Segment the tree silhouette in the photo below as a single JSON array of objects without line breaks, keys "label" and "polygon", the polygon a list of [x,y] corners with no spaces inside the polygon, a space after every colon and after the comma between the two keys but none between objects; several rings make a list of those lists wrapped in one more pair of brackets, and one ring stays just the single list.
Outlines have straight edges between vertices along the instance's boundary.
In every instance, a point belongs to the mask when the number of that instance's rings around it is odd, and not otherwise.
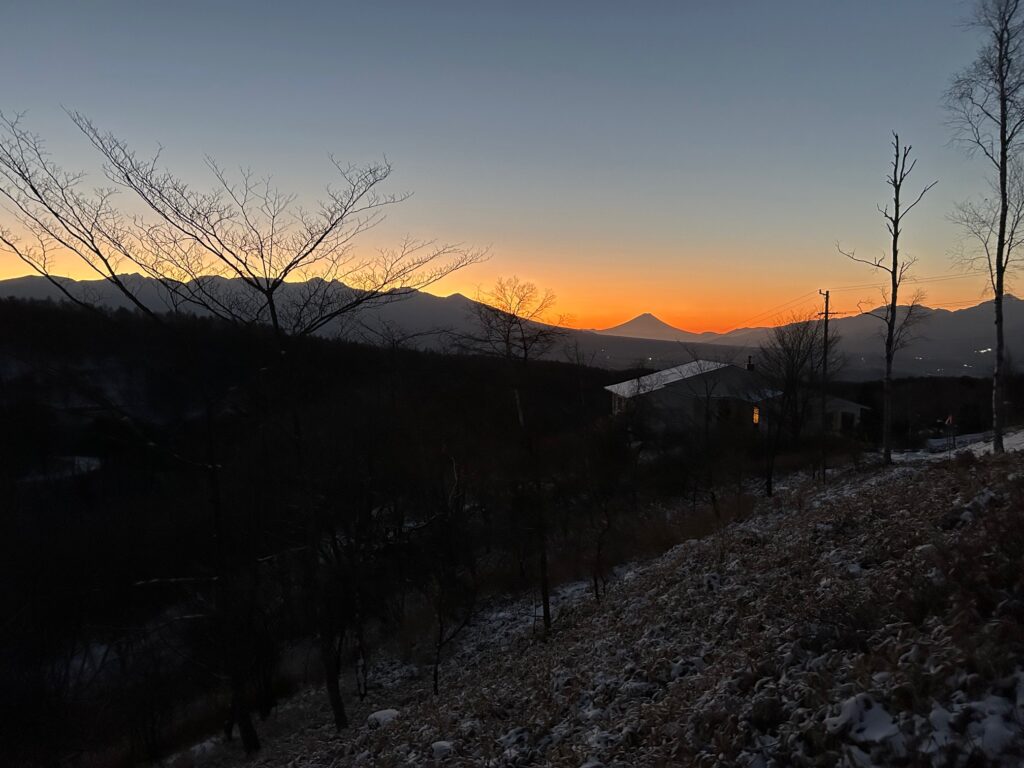
[{"label": "tree silhouette", "polygon": [[[381,191],[393,171],[387,160],[362,166],[344,166],[333,157],[329,160],[341,183],[327,185],[324,196],[307,208],[297,198],[274,187],[271,180],[243,168],[233,177],[211,158],[205,160],[215,185],[202,192],[160,165],[160,151],[143,159],[123,140],[101,129],[79,112],[69,112],[70,119],[98,152],[109,187],[87,189],[85,172],[67,171],[53,161],[42,138],[26,129],[20,116],[0,115],[0,194],[19,226],[0,228],[0,246],[56,286],[69,300],[88,305],[56,272],[56,256],[70,255],[94,275],[111,283],[136,309],[153,316],[166,309],[199,311],[241,324],[269,323],[278,334],[308,335],[365,305],[396,300],[484,257],[483,251],[410,239],[367,256],[354,248],[356,238],[381,221],[385,209],[409,197]],[[159,281],[165,306],[153,306],[123,273],[132,271]],[[119,192],[128,192],[145,213],[126,214],[117,204]]]},{"label": "tree silhouette", "polygon": [[532,423],[528,415],[524,397],[530,362],[547,353],[564,334],[561,324],[565,318],[551,319],[550,314],[556,298],[550,291],[541,292],[535,284],[514,276],[510,278],[499,277],[491,291],[480,293],[473,309],[477,322],[475,331],[461,336],[459,342],[464,349],[504,359],[526,462],[527,473],[533,493],[525,493],[525,485],[517,495],[517,505],[526,505],[529,509],[521,510],[531,522],[539,561],[542,610],[545,633],[551,629],[550,590],[548,571],[548,534],[543,495],[540,491],[539,470]]},{"label": "tree silhouette", "polygon": [[892,131],[893,160],[885,183],[892,189],[892,208],[878,206],[891,239],[891,246],[887,259],[884,255],[872,260],[858,257],[855,252],[836,247],[847,258],[887,273],[889,285],[881,290],[886,301],[880,314],[868,312],[871,316],[876,317],[884,323],[884,341],[885,373],[883,387],[883,425],[882,429],[883,459],[886,464],[892,464],[892,420],[893,416],[892,375],[895,353],[909,342],[909,333],[920,317],[919,311],[924,294],[920,291],[915,292],[901,315],[899,301],[899,289],[917,259],[901,257],[900,240],[903,218],[922,201],[924,195],[938,182],[933,182],[924,187],[908,205],[903,195],[904,185],[916,165],[916,159],[910,160],[911,146],[901,143],[898,133]]},{"label": "tree silhouette", "polygon": [[[276,466],[276,475],[287,474],[295,505],[308,524],[298,542],[312,571],[310,599],[320,601],[316,630],[321,637],[327,690],[338,727],[347,721],[337,688],[337,645],[350,622],[342,602],[337,604],[339,569],[333,559],[318,556],[336,535],[335,521],[320,514],[310,464],[312,448],[302,412],[304,356],[283,354],[297,350],[297,342],[368,305],[394,301],[484,257],[484,252],[459,246],[406,239],[396,247],[365,255],[354,248],[356,238],[381,221],[384,210],[408,197],[381,191],[392,170],[387,161],[356,167],[330,161],[341,182],[328,186],[322,198],[309,208],[246,169],[232,177],[211,158],[205,159],[215,186],[200,192],[160,165],[160,153],[142,159],[122,139],[100,130],[83,114],[70,112],[72,122],[98,152],[108,187],[90,189],[84,172],[66,171],[52,159],[42,138],[26,129],[20,116],[0,116],[0,200],[13,215],[15,226],[0,228],[0,251],[16,256],[78,305],[96,308],[94,301],[57,273],[58,260],[70,258],[113,286],[135,309],[159,323],[167,311],[205,314],[237,326],[269,325],[274,333],[260,364],[228,386],[205,392],[204,448],[183,461],[204,467],[213,543],[210,607],[205,613],[218,645],[217,676],[230,685],[231,705],[228,733],[237,725],[247,752],[260,748],[249,710],[266,665],[267,647],[253,627],[262,600],[259,573],[268,556],[257,549],[264,531],[249,523],[228,531],[227,512],[232,502],[224,488],[225,477],[245,463],[229,467],[224,451],[226,412],[239,390],[258,394],[262,401],[255,413],[262,434],[270,431],[273,411],[280,415],[293,461]],[[126,272],[154,279],[162,291],[141,292],[142,282]],[[191,367],[201,379],[207,376],[206,364],[195,357]],[[128,213],[119,204],[119,193],[127,193],[136,212]]]},{"label": "tree silhouette", "polygon": [[980,204],[966,203],[959,206],[953,217],[975,241],[980,252],[976,255],[987,263],[994,300],[996,339],[992,392],[993,453],[1003,453],[1005,352],[1003,302],[1007,273],[1014,265],[1022,203],[1020,198],[1019,163],[1024,131],[1024,15],[1021,11],[1020,0],[978,0],[970,24],[984,34],[984,42],[974,62],[955,76],[946,96],[946,104],[956,138],[970,154],[981,154],[994,172],[992,183],[995,199]]}]

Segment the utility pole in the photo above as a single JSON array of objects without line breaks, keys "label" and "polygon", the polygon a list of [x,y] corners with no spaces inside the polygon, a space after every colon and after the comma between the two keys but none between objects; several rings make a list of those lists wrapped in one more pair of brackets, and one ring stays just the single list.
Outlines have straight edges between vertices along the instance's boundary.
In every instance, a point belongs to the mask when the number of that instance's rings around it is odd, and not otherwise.
[{"label": "utility pole", "polygon": [[828,375],[829,345],[829,310],[830,290],[819,290],[819,295],[824,296],[824,310],[822,314],[824,322],[823,335],[823,354],[821,374],[821,422],[820,445],[821,454],[820,458],[821,464],[821,475],[822,483],[826,482],[827,459],[826,448],[827,381]]}]

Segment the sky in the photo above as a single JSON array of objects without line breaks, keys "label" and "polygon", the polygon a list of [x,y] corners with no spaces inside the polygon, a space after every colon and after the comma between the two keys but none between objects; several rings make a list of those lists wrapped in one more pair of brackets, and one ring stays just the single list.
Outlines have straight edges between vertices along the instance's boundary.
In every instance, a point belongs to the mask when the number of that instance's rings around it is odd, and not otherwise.
[{"label": "sky", "polygon": [[[947,217],[956,202],[984,192],[986,167],[952,143],[941,98],[952,76],[976,56],[979,34],[963,25],[971,6],[959,0],[812,0],[669,2],[497,2],[194,2],[1,0],[0,13],[8,33],[0,50],[0,110],[25,113],[26,126],[46,137],[54,159],[67,168],[96,170],[96,157],[62,110],[79,110],[146,153],[162,145],[167,166],[198,187],[212,185],[201,161],[208,154],[227,167],[248,166],[310,202],[332,178],[328,154],[356,164],[387,158],[394,167],[390,190],[413,193],[359,247],[391,246],[406,235],[489,248],[490,258],[434,285],[432,293],[477,295],[501,276],[517,275],[557,294],[556,311],[581,328],[604,328],[646,311],[688,331],[725,330],[816,310],[819,288],[833,290],[833,308],[841,313],[878,300],[880,274],[841,257],[835,243],[868,257],[886,253],[888,236],[875,206],[886,202],[891,130],[897,129],[919,158],[910,189],[939,181],[905,223],[903,242],[931,306],[964,306],[984,299],[985,278],[959,275],[952,258],[961,235]],[[0,255],[0,278],[27,272],[13,257]]]}]

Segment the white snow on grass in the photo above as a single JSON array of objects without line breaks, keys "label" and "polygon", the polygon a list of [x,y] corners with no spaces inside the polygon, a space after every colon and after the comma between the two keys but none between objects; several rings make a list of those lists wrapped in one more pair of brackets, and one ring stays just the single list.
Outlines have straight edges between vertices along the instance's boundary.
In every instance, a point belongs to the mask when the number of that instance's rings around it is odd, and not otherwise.
[{"label": "white snow on grass", "polygon": [[[796,479],[773,499],[759,501],[752,516],[704,539],[684,542],[658,558],[622,569],[599,604],[585,583],[568,584],[553,595],[554,631],[543,637],[536,598],[511,599],[486,605],[441,665],[441,695],[433,696],[429,674],[390,673],[355,712],[400,706],[401,715],[330,738],[299,733],[286,745],[269,739],[255,765],[321,768],[355,765],[579,766],[684,765],[720,766],[911,765],[950,768],[976,764],[1020,768],[1024,753],[1024,675],[1015,633],[1024,601],[1013,575],[1020,551],[1001,540],[1024,527],[1021,500],[1024,454],[955,463],[928,461],[834,472],[827,486]],[[322,695],[309,698],[308,720],[330,721]],[[1020,432],[1007,445],[1024,443]]]},{"label": "white snow on grass", "polygon": [[[946,460],[962,452],[968,452],[978,457],[990,455],[992,451],[991,441],[980,440],[966,445],[959,445],[956,449],[931,452],[926,450],[898,451],[893,452],[893,462],[933,462]],[[1004,451],[1009,452],[1015,452],[1024,450],[1024,428],[1004,433]]]}]

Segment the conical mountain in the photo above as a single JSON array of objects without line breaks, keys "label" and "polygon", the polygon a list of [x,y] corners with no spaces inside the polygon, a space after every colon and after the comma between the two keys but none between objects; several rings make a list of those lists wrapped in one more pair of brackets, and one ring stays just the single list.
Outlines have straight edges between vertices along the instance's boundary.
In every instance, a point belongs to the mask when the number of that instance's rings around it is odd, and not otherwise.
[{"label": "conical mountain", "polygon": [[595,331],[600,334],[633,338],[680,341],[693,341],[700,340],[702,335],[677,328],[663,321],[651,313],[644,313],[624,323],[610,328]]}]

